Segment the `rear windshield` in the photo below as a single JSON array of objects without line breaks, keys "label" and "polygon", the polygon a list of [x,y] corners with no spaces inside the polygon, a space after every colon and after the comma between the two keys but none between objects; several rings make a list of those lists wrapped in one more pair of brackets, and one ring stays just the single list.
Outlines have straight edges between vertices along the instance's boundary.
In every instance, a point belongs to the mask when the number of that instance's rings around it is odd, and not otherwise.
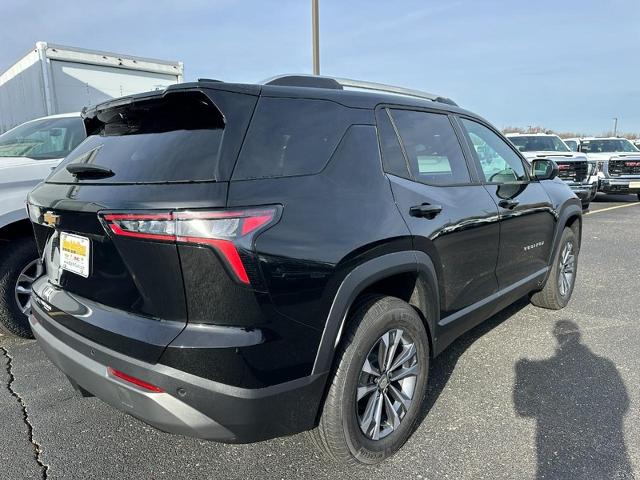
[{"label": "rear windshield", "polygon": [[275,98],[262,97],[259,101],[232,178],[238,180],[294,176],[319,173],[326,165],[348,127],[352,122],[350,109],[331,101],[307,99]]},{"label": "rear windshield", "polygon": [[[88,122],[93,125],[92,134],[70,154],[47,181],[51,183],[87,182],[108,183],[149,183],[215,181],[220,148],[225,126],[222,114],[205,95],[199,92],[190,92],[167,95],[163,98],[112,109],[101,112],[96,120]],[[71,164],[85,164],[111,170],[112,174],[103,178],[92,176],[72,175],[65,167]]]}]

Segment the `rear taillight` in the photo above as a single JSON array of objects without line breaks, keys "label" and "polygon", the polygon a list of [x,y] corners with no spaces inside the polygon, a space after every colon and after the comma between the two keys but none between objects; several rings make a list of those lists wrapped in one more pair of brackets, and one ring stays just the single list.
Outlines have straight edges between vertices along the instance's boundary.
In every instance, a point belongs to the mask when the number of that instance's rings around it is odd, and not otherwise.
[{"label": "rear taillight", "polygon": [[250,249],[254,235],[277,221],[278,207],[260,207],[262,208],[205,211],[180,211],[157,213],[106,213],[101,215],[109,230],[115,235],[154,241],[209,245],[221,254],[239,281],[250,284],[248,276],[238,252],[238,247]]}]

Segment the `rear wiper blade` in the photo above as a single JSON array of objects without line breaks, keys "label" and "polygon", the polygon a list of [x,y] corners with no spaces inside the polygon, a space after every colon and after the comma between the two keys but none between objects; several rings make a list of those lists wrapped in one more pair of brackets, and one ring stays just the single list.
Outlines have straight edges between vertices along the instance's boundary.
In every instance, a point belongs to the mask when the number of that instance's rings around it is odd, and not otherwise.
[{"label": "rear wiper blade", "polygon": [[94,164],[89,164],[78,163],[74,164],[70,164],[66,166],[66,170],[73,175],[78,178],[106,178],[115,175],[113,171],[106,167]]}]

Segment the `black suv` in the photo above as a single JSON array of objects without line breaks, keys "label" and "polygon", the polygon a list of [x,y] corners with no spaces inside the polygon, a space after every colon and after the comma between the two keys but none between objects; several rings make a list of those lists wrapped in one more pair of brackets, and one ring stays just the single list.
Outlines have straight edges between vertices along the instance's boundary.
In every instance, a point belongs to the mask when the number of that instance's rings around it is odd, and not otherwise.
[{"label": "black suv", "polygon": [[257,86],[202,80],[108,102],[83,112],[89,137],[28,197],[28,209],[47,274],[35,282],[30,326],[44,351],[83,395],[92,395],[164,431],[225,442],[251,442],[313,429],[312,435],[333,459],[374,464],[393,454],[411,434],[426,391],[429,362],[459,335],[519,298],[529,294],[535,305],[555,309],[565,307],[573,291],[581,233],[581,203],[557,176],[557,166],[549,159],[534,161],[532,167],[491,124],[444,98],[393,87],[322,77],[287,76]]}]

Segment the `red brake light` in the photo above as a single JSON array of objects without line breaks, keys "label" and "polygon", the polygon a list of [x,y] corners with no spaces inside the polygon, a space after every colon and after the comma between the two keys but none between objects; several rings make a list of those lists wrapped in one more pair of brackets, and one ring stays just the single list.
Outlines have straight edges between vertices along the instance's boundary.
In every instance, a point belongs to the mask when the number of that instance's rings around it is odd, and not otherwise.
[{"label": "red brake light", "polygon": [[236,242],[240,241],[244,243],[261,228],[276,221],[277,207],[264,207],[255,209],[239,210],[196,211],[179,211],[159,213],[107,213],[103,217],[111,232],[115,235],[148,240],[209,245],[222,255],[240,282],[248,284],[249,279],[237,249]]},{"label": "red brake light", "polygon": [[135,385],[143,389],[156,393],[161,393],[165,391],[161,388],[153,385],[135,377],[130,376],[122,372],[111,367],[107,367],[108,374],[123,380],[127,382]]},{"label": "red brake light", "polygon": [[248,217],[244,220],[241,233],[243,236],[248,234],[256,230],[264,225],[268,223],[273,219],[273,215],[259,215],[261,216]]}]

